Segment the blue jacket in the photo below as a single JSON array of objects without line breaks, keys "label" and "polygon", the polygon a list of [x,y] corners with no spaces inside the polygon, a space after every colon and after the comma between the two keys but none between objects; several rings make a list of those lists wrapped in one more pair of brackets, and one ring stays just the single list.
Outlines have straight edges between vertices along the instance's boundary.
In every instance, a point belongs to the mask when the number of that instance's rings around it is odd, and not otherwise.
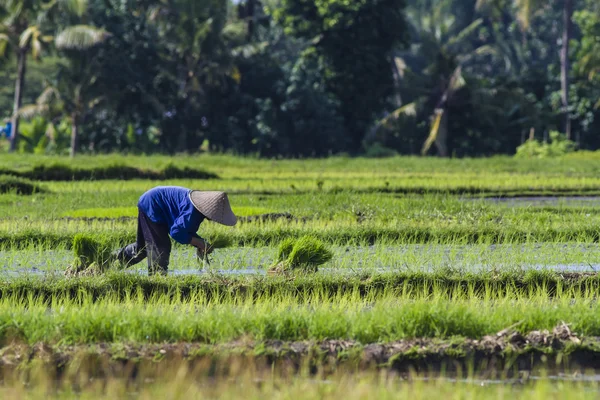
[{"label": "blue jacket", "polygon": [[168,225],[170,236],[176,241],[182,244],[190,244],[192,237],[199,237],[196,233],[205,217],[194,207],[189,197],[190,189],[174,186],[159,186],[148,191],[141,196],[138,203],[138,208],[155,223]]},{"label": "blue jacket", "polygon": [[6,138],[11,138],[12,124],[11,122],[8,122],[4,128],[0,131],[0,133],[4,133],[4,134]]}]

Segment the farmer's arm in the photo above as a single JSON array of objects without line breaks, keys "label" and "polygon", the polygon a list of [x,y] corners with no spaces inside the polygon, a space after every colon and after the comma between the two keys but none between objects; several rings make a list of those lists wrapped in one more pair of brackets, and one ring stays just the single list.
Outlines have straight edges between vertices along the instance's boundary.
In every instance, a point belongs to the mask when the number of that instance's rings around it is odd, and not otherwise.
[{"label": "farmer's arm", "polygon": [[194,231],[198,229],[199,221],[193,221],[194,216],[190,213],[185,213],[175,220],[173,225],[170,230],[170,234],[173,239],[179,243],[192,245],[204,254],[210,254],[213,249],[205,240],[198,236]]}]

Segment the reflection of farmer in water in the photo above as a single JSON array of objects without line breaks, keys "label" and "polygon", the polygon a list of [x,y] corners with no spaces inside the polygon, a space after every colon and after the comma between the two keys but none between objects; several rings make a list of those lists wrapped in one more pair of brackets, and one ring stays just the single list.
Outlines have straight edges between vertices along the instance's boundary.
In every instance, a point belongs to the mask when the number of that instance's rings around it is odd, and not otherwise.
[{"label": "reflection of farmer in water", "polygon": [[12,124],[10,120],[9,119],[5,119],[4,122],[4,126],[1,126],[0,129],[0,137],[6,137],[7,139],[10,138],[12,129]]},{"label": "reflection of farmer in water", "polygon": [[148,271],[150,275],[157,273],[166,274],[168,267],[171,249],[170,235],[178,243],[191,245],[197,248],[197,255],[203,258],[213,250],[210,244],[196,234],[201,223],[206,219],[228,226],[236,225],[237,219],[232,210],[226,193],[222,192],[190,190],[186,188],[173,186],[162,186],[153,188],[141,196],[138,203],[138,225],[136,242],[129,245],[117,251],[114,255],[123,266],[128,267],[148,258]]}]

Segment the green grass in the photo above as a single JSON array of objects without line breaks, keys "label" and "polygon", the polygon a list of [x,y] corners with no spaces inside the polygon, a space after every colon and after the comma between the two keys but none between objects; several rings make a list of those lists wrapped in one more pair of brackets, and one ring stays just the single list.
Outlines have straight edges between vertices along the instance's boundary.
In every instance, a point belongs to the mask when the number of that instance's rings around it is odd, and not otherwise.
[{"label": "green grass", "polygon": [[296,294],[280,294],[258,297],[252,295],[215,299],[208,298],[200,293],[192,293],[186,300],[170,295],[158,295],[147,298],[139,292],[124,300],[109,294],[104,298],[94,300],[87,295],[79,294],[73,298],[53,297],[49,304],[33,297],[5,296],[0,301],[0,342],[21,340],[27,343],[45,342],[65,345],[103,342],[144,343],[179,342],[220,343],[246,338],[253,340],[284,340],[288,341],[333,339],[352,340],[362,343],[377,343],[416,338],[448,339],[454,337],[478,339],[510,327],[524,334],[536,330],[550,330],[564,322],[581,337],[600,336],[599,305],[594,298],[561,295],[550,298],[542,293],[532,293],[526,297],[505,296],[498,298],[473,296],[464,292],[457,292],[451,301],[434,291],[420,295],[386,294],[378,296],[361,296],[357,291],[341,292],[330,298],[323,298],[318,292],[303,295],[303,301],[299,303]]},{"label": "green grass", "polygon": [[[270,213],[290,213],[295,219],[287,220],[241,223],[232,228],[206,223],[201,226],[200,235],[229,235],[233,244],[254,246],[264,243],[276,244],[287,237],[298,238],[305,235],[313,235],[322,240],[333,243],[454,243],[559,242],[563,241],[594,243],[599,240],[600,202],[560,202],[556,204],[526,204],[514,206],[482,200],[467,200],[448,195],[400,196],[389,194],[364,194],[345,191],[337,193],[325,193],[273,195],[239,194],[230,196],[235,211],[242,216]],[[152,187],[155,182],[146,182],[141,190],[131,189],[143,181],[130,181],[107,185],[105,189],[86,183],[69,183],[61,188],[55,187],[50,194],[35,194],[31,196],[0,195],[0,204],[0,249],[31,242],[50,248],[70,242],[75,233],[106,234],[119,240],[130,241],[136,230],[135,219],[120,221],[122,216],[135,217],[135,206],[143,191]],[[67,221],[64,216],[87,219],[108,219],[105,221]],[[219,189],[215,186],[206,189]]]},{"label": "green grass", "polygon": [[15,177],[7,175],[2,175],[0,172],[0,195],[7,193],[13,193],[17,195],[30,195],[34,193],[40,193],[44,191],[40,186],[31,181],[27,179]]},{"label": "green grass", "polygon": [[230,275],[211,273],[198,276],[184,276],[152,277],[122,273],[111,273],[92,278],[65,279],[55,275],[44,277],[37,276],[5,277],[0,280],[0,297],[18,299],[36,298],[47,303],[52,299],[72,298],[82,295],[93,301],[109,296],[115,301],[125,301],[130,298],[140,296],[148,301],[156,298],[190,300],[197,298],[217,303],[242,301],[246,299],[267,299],[283,297],[298,304],[306,303],[306,298],[316,297],[333,302],[341,296],[375,300],[387,296],[397,296],[409,299],[430,296],[451,300],[456,298],[503,299],[525,299],[529,297],[542,296],[549,298],[595,298],[600,291],[600,274],[568,274],[546,271],[517,271],[467,273],[449,269],[439,269],[434,272],[368,272],[345,274],[300,275],[293,278],[281,277]]},{"label": "green grass", "polygon": [[[136,218],[138,214],[138,210],[136,206],[131,207],[118,207],[102,208],[98,207],[94,208],[72,210],[63,213],[60,217],[66,217],[87,219],[100,218],[109,218],[116,219],[125,217]],[[273,212],[274,211],[263,207],[232,207],[232,209],[237,216],[254,216]]]},{"label": "green grass", "polygon": [[[532,227],[504,227],[490,223],[482,226],[454,226],[446,227],[429,224],[422,226],[379,226],[375,224],[349,226],[343,223],[334,223],[314,225],[279,223],[256,225],[243,225],[235,229],[213,225],[202,227],[199,233],[202,237],[228,237],[228,242],[233,245],[258,247],[266,245],[276,245],[286,238],[299,238],[308,234],[328,243],[342,245],[379,244],[444,244],[453,245],[505,243],[536,243],[543,242],[566,243],[598,243],[600,239],[600,232],[595,224],[588,222],[584,226],[573,227],[569,225],[561,226],[546,226],[542,223]],[[114,223],[103,225],[97,230],[90,228],[91,224],[81,222],[82,229],[77,223],[55,221],[51,223],[34,226],[26,224],[20,225],[10,222],[6,224],[8,229],[3,229],[0,222],[0,249],[26,248],[33,246],[48,249],[69,247],[75,235],[80,232],[104,236],[114,247],[129,243],[135,239],[136,229],[134,220],[130,224]],[[181,247],[175,243],[175,247]]]},{"label": "green grass", "polygon": [[197,169],[193,169],[188,167],[181,168],[177,167],[172,164],[168,164],[159,170],[139,168],[122,164],[108,164],[100,166],[88,167],[81,167],[78,165],[71,165],[63,163],[52,163],[50,164],[39,164],[35,165],[30,169],[0,169],[0,174],[12,175],[18,177],[41,181],[70,181],[93,180],[111,180],[150,179],[159,180],[185,178],[202,179],[217,179],[218,175]]}]

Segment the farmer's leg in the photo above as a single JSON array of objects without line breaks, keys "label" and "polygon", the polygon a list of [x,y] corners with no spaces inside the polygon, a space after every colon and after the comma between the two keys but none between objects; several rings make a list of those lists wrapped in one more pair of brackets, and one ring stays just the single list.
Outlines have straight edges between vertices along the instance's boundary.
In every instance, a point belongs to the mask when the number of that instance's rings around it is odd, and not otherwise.
[{"label": "farmer's leg", "polygon": [[168,268],[171,249],[171,241],[169,235],[169,230],[167,224],[157,224],[153,222],[146,216],[142,213],[142,218],[145,222],[141,224],[146,245],[146,251],[148,259],[148,274],[151,275],[158,273],[166,275]]},{"label": "farmer's leg", "polygon": [[147,254],[146,249],[146,244],[142,227],[146,222],[144,217],[148,218],[140,211],[138,211],[138,221],[136,241],[135,242],[124,247],[116,252],[116,258],[124,268],[137,264],[145,258]]}]

